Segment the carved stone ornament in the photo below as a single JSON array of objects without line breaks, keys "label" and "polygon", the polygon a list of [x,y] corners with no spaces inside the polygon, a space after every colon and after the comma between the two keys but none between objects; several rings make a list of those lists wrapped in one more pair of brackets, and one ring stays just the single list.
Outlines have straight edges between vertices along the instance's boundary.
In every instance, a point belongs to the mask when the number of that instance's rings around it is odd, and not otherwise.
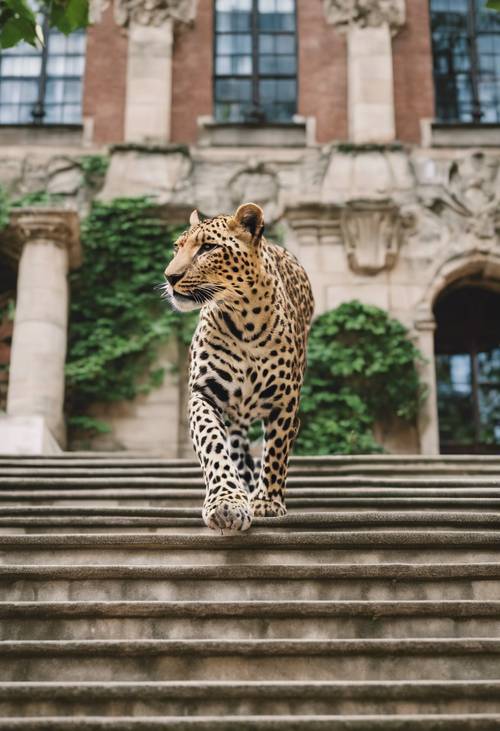
[{"label": "carved stone ornament", "polygon": [[347,256],[350,268],[357,273],[367,275],[373,275],[385,269],[391,269],[396,261],[401,241],[403,220],[398,207],[389,201],[354,201],[347,204],[341,214],[341,228]]},{"label": "carved stone ornament", "polygon": [[353,25],[361,28],[370,27],[378,27],[387,22],[394,34],[405,22],[405,0],[324,0],[324,10],[328,22],[337,26],[339,30],[344,30]]},{"label": "carved stone ornament", "polygon": [[150,25],[157,26],[170,19],[180,23],[188,23],[194,20],[196,13],[196,0],[114,0],[114,11],[116,22],[121,25],[126,25],[132,21],[142,25]]},{"label": "carved stone ornament", "polygon": [[[116,22],[120,25],[125,26],[132,22],[142,25],[158,26],[170,19],[179,23],[190,23],[196,18],[196,6],[197,0],[113,0],[114,15]],[[110,4],[110,0],[90,0],[90,16],[91,22],[99,22],[103,13]]]},{"label": "carved stone ornament", "polygon": [[79,220],[77,211],[66,209],[41,208],[20,208],[11,212],[9,230],[17,244],[19,252],[25,243],[38,242],[48,242],[56,244],[59,248],[67,248],[69,257],[70,267],[75,267],[79,265],[81,260],[81,254],[79,234]]},{"label": "carved stone ornament", "polygon": [[434,213],[447,222],[454,234],[463,238],[464,232],[477,239],[493,239],[500,226],[500,159],[480,152],[473,152],[450,164],[446,184],[428,194],[421,195],[424,205]]}]

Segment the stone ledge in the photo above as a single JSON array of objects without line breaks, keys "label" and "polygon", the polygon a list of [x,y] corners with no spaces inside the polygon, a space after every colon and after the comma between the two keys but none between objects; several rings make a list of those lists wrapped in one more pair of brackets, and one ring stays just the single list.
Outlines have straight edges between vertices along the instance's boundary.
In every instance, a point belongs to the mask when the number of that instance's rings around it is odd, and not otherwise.
[{"label": "stone ledge", "polygon": [[245,123],[221,123],[216,121],[211,117],[198,117],[199,145],[203,147],[213,146],[222,147],[304,147],[312,144],[313,131],[309,120],[301,117],[290,123],[259,124]]},{"label": "stone ledge", "polygon": [[61,453],[61,448],[49,430],[42,416],[28,416],[24,417],[0,416],[0,454],[5,455],[38,455],[42,454],[53,455]]}]

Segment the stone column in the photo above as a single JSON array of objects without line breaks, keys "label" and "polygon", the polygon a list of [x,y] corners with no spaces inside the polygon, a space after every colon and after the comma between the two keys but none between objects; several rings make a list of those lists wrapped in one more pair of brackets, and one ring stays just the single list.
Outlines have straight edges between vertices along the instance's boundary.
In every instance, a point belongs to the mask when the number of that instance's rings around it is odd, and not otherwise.
[{"label": "stone column", "polygon": [[419,370],[423,382],[427,387],[427,396],[420,409],[418,420],[418,428],[421,453],[425,455],[436,455],[440,454],[439,445],[439,423],[437,405],[437,389],[434,352],[434,340],[435,322],[432,315],[418,319],[416,323],[416,328],[419,335],[418,346],[425,359]]},{"label": "stone column", "polygon": [[78,264],[79,254],[78,214],[74,211],[52,209],[21,209],[11,215],[11,227],[22,248],[19,264],[16,307],[12,345],[7,406],[7,417],[41,417],[44,425],[61,445],[64,441],[63,403],[64,399],[64,368],[66,353],[68,310],[68,291],[67,274],[69,267]]},{"label": "stone column", "polygon": [[391,38],[405,22],[405,0],[324,0],[326,19],[347,35],[348,61],[348,119],[350,140],[356,144],[377,143],[388,143],[395,140],[395,122],[392,47]]},{"label": "stone column", "polygon": [[128,26],[129,32],[125,120],[125,138],[127,142],[146,142],[151,141],[166,143],[170,138],[172,95],[172,58],[175,26],[194,20],[196,9],[196,0],[114,0],[115,19],[120,25]]}]

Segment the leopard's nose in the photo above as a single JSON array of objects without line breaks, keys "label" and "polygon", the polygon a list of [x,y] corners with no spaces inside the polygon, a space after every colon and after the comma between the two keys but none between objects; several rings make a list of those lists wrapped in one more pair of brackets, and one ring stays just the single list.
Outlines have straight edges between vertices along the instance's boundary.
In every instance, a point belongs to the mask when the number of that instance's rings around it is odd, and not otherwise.
[{"label": "leopard's nose", "polygon": [[180,273],[182,274],[175,274],[165,275],[167,280],[172,287],[175,286],[176,283],[181,280],[184,275],[184,273]]}]

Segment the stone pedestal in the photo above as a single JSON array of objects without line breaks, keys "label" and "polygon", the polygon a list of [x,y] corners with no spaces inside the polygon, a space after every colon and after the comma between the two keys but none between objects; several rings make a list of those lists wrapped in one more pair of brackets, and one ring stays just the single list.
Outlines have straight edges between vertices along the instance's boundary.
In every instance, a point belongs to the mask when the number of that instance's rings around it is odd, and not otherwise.
[{"label": "stone pedestal", "polygon": [[396,136],[395,126],[391,32],[388,24],[384,23],[378,27],[360,28],[356,26],[349,28],[347,35],[348,59],[348,119],[350,140],[357,144],[394,142]]},{"label": "stone pedestal", "polygon": [[[7,417],[40,417],[43,422],[41,430],[33,423],[28,430],[39,435],[33,438],[42,445],[47,441],[43,435],[45,427],[59,444],[63,446],[65,435],[63,413],[64,391],[64,368],[66,353],[68,310],[68,294],[67,273],[70,266],[77,264],[79,259],[78,216],[74,211],[50,209],[23,209],[11,215],[11,226],[17,239],[21,241],[21,254],[19,264],[16,307],[12,345],[7,402]],[[27,436],[23,431],[23,444]]]},{"label": "stone pedestal", "polygon": [[[192,22],[196,15],[196,0],[114,0],[114,11],[116,23],[128,27],[129,39],[128,49],[125,124],[125,142],[168,142],[170,138],[172,92],[172,58],[175,26]],[[106,0],[94,0],[93,4],[102,5]]]},{"label": "stone pedestal", "polygon": [[171,115],[172,79],[173,20],[168,18],[158,26],[145,26],[135,22],[131,23],[129,29],[129,39],[125,120],[125,138],[127,142],[160,141],[164,142],[170,140],[170,121]]},{"label": "stone pedestal", "polygon": [[395,123],[392,46],[391,38],[405,22],[405,0],[324,0],[324,4],[327,21],[333,24],[342,32],[347,33],[348,59],[348,107],[349,139],[356,144],[387,143],[395,140]]}]

